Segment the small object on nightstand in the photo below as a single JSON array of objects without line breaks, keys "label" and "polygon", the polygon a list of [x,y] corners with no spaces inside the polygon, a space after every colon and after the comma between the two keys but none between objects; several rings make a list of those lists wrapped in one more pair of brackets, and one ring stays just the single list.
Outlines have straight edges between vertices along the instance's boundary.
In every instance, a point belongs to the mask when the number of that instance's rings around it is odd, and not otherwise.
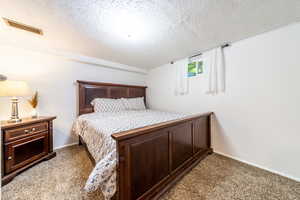
[{"label": "small object on nightstand", "polygon": [[37,118],[38,116],[37,110],[38,100],[38,92],[36,91],[33,97],[29,100],[28,99],[28,103],[32,106],[33,109],[31,113],[32,118]]},{"label": "small object on nightstand", "polygon": [[2,181],[2,185],[4,185],[11,181],[15,176],[24,170],[36,164],[41,161],[50,159],[56,156],[56,154],[53,150],[53,120],[57,118],[53,116],[54,117],[38,117],[34,119],[30,117],[31,118],[23,118],[21,122],[15,123],[10,123],[6,121],[1,121],[1,131],[2,141],[1,145],[2,149],[1,163],[2,163],[1,173]]}]

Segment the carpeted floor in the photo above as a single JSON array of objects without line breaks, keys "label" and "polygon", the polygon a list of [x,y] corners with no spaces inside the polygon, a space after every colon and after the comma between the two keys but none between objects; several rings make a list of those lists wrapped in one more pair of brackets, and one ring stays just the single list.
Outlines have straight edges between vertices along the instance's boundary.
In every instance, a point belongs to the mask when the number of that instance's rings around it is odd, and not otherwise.
[{"label": "carpeted floor", "polygon": [[[178,183],[175,187],[164,196],[161,200],[260,200],[300,200],[300,183],[288,179],[241,163],[219,155],[215,154],[209,156],[204,160]],[[16,177],[13,181],[2,188],[2,199],[7,200],[103,200],[101,192],[99,191],[89,194],[85,193],[82,189],[89,174],[92,169],[92,166],[83,147],[73,146],[58,151],[57,156],[53,159],[39,164],[33,167]]]}]

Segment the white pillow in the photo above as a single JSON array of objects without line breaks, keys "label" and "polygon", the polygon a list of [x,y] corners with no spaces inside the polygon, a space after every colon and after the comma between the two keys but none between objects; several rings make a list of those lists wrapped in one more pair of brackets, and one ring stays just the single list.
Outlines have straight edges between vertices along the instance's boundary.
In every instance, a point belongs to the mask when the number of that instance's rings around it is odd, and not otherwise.
[{"label": "white pillow", "polygon": [[91,102],[91,106],[92,104],[94,108],[94,112],[117,112],[124,111],[125,109],[125,107],[121,99],[117,99],[103,98],[96,98]]},{"label": "white pillow", "polygon": [[124,98],[120,99],[122,100],[126,110],[144,110],[146,109],[144,101],[144,97],[139,97],[137,98]]}]

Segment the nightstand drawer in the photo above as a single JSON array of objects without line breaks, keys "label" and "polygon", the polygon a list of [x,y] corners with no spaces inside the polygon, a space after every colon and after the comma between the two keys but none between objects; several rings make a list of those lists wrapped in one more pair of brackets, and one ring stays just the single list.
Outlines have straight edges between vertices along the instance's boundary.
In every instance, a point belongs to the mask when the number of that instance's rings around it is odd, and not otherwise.
[{"label": "nightstand drawer", "polygon": [[39,133],[43,132],[48,131],[48,123],[46,122],[40,122],[42,123],[37,123],[25,126],[18,128],[10,129],[5,131],[5,139],[4,137],[5,142],[6,142],[18,139],[29,136]]}]

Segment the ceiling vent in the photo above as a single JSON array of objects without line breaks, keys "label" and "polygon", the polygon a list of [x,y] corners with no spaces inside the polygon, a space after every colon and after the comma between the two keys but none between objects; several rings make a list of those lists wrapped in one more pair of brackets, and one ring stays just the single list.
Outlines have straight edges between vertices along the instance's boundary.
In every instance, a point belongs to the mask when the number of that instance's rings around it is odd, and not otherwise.
[{"label": "ceiling vent", "polygon": [[41,35],[43,35],[43,31],[40,29],[27,25],[21,23],[5,18],[3,18],[3,19],[8,26],[19,29],[27,31],[33,33]]}]

